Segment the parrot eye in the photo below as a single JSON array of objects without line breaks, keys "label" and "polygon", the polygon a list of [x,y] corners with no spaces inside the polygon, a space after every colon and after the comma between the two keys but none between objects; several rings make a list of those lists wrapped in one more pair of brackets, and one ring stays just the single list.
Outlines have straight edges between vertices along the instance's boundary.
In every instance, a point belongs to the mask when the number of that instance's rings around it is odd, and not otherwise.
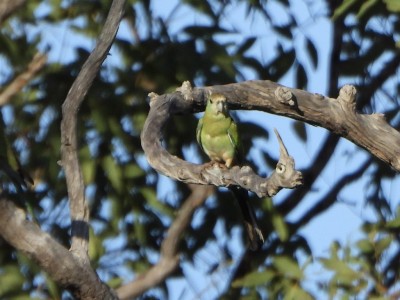
[{"label": "parrot eye", "polygon": [[278,163],[276,167],[276,169],[277,173],[281,174],[285,172],[286,168],[285,165],[284,165],[280,163]]}]

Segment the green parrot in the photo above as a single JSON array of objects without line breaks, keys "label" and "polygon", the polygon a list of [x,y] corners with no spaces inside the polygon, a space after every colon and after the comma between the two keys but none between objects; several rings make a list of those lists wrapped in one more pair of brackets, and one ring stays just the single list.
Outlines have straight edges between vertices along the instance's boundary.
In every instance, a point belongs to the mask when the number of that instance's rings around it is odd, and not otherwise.
[{"label": "green parrot", "polygon": [[[226,97],[221,94],[211,94],[208,99],[204,115],[199,121],[196,132],[197,141],[202,149],[212,161],[222,164],[229,168],[241,161],[241,145],[237,125],[232,118],[229,112],[227,105]],[[238,187],[230,187],[238,202],[243,215],[244,223],[249,238],[251,250],[256,250],[260,248],[264,242],[264,237],[256,222],[255,214],[248,200],[248,194],[246,190]]]},{"label": "green parrot", "polygon": [[18,191],[21,192],[23,187],[26,188],[28,183],[33,184],[32,178],[22,168],[17,156],[7,138],[5,134],[5,125],[2,117],[0,113],[0,171],[6,174],[10,179]]}]

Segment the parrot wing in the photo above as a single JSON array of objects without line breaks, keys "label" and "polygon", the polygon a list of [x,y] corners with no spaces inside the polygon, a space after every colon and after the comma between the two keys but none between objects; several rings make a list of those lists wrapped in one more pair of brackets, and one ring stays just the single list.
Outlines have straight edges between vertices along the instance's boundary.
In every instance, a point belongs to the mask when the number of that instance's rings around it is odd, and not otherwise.
[{"label": "parrot wing", "polygon": [[235,123],[233,119],[232,120],[231,124],[229,127],[227,133],[231,143],[235,150],[235,159],[237,162],[241,162],[243,159],[243,151],[240,139],[239,138],[238,128],[236,123]]},{"label": "parrot wing", "polygon": [[202,150],[204,151],[203,146],[201,139],[201,133],[203,126],[203,118],[200,118],[196,129],[196,138],[199,145]]}]

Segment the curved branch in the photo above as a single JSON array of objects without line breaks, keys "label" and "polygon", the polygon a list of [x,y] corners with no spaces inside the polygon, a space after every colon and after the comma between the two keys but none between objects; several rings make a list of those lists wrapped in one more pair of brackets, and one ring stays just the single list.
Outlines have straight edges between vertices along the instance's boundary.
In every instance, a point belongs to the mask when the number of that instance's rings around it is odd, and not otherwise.
[{"label": "curved branch", "polygon": [[88,58],[70,89],[66,98],[62,106],[61,139],[61,143],[62,165],[64,169],[66,177],[70,207],[71,221],[72,219],[71,230],[72,240],[71,249],[83,262],[89,264],[89,260],[87,252],[88,246],[88,224],[89,214],[84,194],[84,184],[77,154],[77,113],[82,102],[108,53],[117,32],[124,10],[125,0],[114,0],[95,48]]},{"label": "curved branch", "polygon": [[[320,148],[306,170],[304,170],[304,185],[294,192],[289,193],[283,201],[277,205],[277,209],[282,215],[286,215],[298,205],[311,188],[314,183],[326,166],[330,160],[329,160],[336,149],[340,139],[340,136],[329,134],[325,140],[321,144]],[[328,65],[329,74],[327,82],[328,82],[328,94],[333,95],[338,93],[338,84],[340,73],[340,55],[342,51],[343,43],[343,36],[345,28],[343,18],[340,17],[333,20],[332,33],[332,49],[329,61],[329,67]],[[338,4],[330,2],[329,4],[332,15]]]},{"label": "curved branch", "polygon": [[[276,206],[279,212],[285,215],[289,213],[301,200],[308,191],[329,160],[330,156],[335,150],[340,137],[336,135],[329,135],[326,139],[319,151],[315,157],[313,162],[310,163],[310,168],[304,174],[304,185],[294,193],[290,193],[281,203]],[[378,75],[372,78],[367,84],[362,86],[359,95],[359,101],[357,101],[357,109],[361,110],[365,108],[373,94],[382,86],[384,82],[394,75],[400,64],[400,54],[396,54],[390,61],[384,64]],[[330,63],[332,64],[333,74],[337,74],[338,57]],[[330,91],[335,89],[335,85],[331,83],[337,82],[337,78],[332,76],[330,80]],[[336,38],[334,44],[341,43],[341,35],[340,38]]]},{"label": "curved branch", "polygon": [[300,184],[299,177],[293,176],[288,182],[276,184],[271,178],[277,175],[276,171],[267,179],[259,177],[248,167],[240,167],[236,166],[230,169],[222,169],[216,165],[194,165],[169,154],[167,150],[163,148],[161,143],[163,139],[161,132],[169,118],[174,114],[193,113],[205,108],[206,97],[210,92],[224,94],[232,108],[263,111],[285,116],[325,128],[345,138],[362,147],[398,171],[400,171],[400,133],[389,125],[382,114],[360,114],[356,112],[356,91],[353,86],[347,85],[342,88],[337,99],[330,98],[296,89],[291,89],[270,81],[246,81],[246,82],[202,88],[192,90],[184,85],[178,92],[160,96],[152,94],[150,111],[141,136],[142,146],[149,162],[156,170],[170,177],[187,183],[212,184],[219,186],[237,185],[254,192],[259,196],[272,196],[283,187],[293,188]]},{"label": "curved branch", "polygon": [[196,208],[203,204],[208,197],[214,190],[209,186],[205,187],[199,186],[192,186],[192,192],[188,198],[184,202],[178,213],[176,218],[170,227],[164,240],[161,246],[159,262],[147,271],[139,276],[132,282],[123,286],[117,290],[118,296],[122,299],[134,298],[139,296],[147,290],[161,283],[171,273],[178,267],[179,262],[178,247],[180,238],[183,232],[187,227]]},{"label": "curved branch", "polygon": [[[293,158],[289,156],[285,147],[277,131],[275,131],[279,142],[280,156],[276,169],[268,179],[259,176],[248,166],[234,166],[230,169],[224,168],[217,164],[194,165],[169,154],[167,150],[162,146],[162,129],[173,114],[186,113],[193,112],[195,108],[200,107],[205,95],[208,94],[205,89],[192,90],[186,81],[179,92],[160,96],[152,94],[150,111],[141,134],[141,141],[143,149],[149,162],[157,171],[175,179],[186,183],[207,185],[212,184],[218,186],[226,186],[236,185],[256,193],[259,197],[275,195],[282,188],[294,188],[302,184],[302,176],[301,172],[295,170],[295,164]],[[278,92],[283,102],[287,100],[286,95]],[[197,99],[198,103],[192,99]]]},{"label": "curved branch", "polygon": [[62,287],[69,290],[78,299],[117,299],[116,295],[108,287],[99,280],[95,272],[89,267],[80,263],[73,254],[56,241],[48,234],[44,232],[33,222],[27,220],[24,210],[16,206],[12,200],[2,198],[0,201],[0,235],[11,245],[32,259],[57,283]]}]

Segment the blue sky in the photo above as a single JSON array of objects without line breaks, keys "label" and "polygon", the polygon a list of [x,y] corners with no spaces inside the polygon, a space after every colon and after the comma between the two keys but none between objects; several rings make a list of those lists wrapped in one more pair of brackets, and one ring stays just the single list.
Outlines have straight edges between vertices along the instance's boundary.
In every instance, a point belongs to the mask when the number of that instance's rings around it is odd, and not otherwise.
[{"label": "blue sky", "polygon": [[[315,257],[327,256],[330,244],[336,240],[344,244],[356,241],[361,235],[359,227],[363,220],[376,218],[369,208],[364,205],[365,192],[368,178],[361,178],[356,183],[348,186],[342,191],[336,204],[326,212],[314,219],[300,231],[307,237]],[[326,95],[328,76],[327,66],[332,35],[330,23],[325,17],[325,8],[322,1],[316,1],[311,5],[307,6],[304,1],[296,1],[296,18],[301,25],[295,36],[300,61],[304,61],[309,78],[308,91]],[[224,261],[216,244],[211,244],[196,256],[195,265],[185,264],[184,270],[187,274],[187,279],[169,281],[173,289],[170,299],[209,299],[216,296],[224,288],[234,264],[228,262],[211,275],[206,275],[207,267],[218,261]],[[241,121],[252,120],[267,127],[271,132],[274,127],[278,129],[290,153],[296,159],[296,166],[300,169],[308,167],[327,133],[325,129],[306,125],[308,140],[306,144],[302,143],[294,133],[292,120],[282,117],[259,112],[238,112]],[[295,211],[288,216],[288,220],[295,220],[327,192],[337,180],[357,166],[368,156],[365,152],[343,138],[335,152],[332,160],[314,185],[312,190]],[[237,31],[238,33],[218,36],[222,40],[240,41],[243,37],[251,35],[257,37],[257,42],[251,49],[251,54],[266,62],[273,58],[277,41],[275,36],[271,33],[263,20],[258,16],[246,17],[244,5],[239,3],[224,16],[224,26]],[[74,56],[73,49],[77,44],[91,50],[94,46],[94,41],[80,38],[69,30],[71,23],[65,22],[58,27],[47,30],[40,28],[31,28],[32,32],[40,32],[44,38],[43,49],[51,44],[50,61],[64,62]],[[195,13],[186,6],[180,8],[171,16],[170,12],[176,8],[177,1],[152,0],[152,7],[156,15],[166,17],[170,16],[170,31],[177,32],[187,24],[201,24],[208,21],[203,15]],[[307,270],[310,281],[306,284],[312,292],[318,293],[314,280],[330,275],[313,263]],[[305,37],[311,39],[316,45],[319,60],[318,67],[314,70],[310,64],[304,46]],[[279,156],[277,140],[273,137],[267,141],[256,141],[257,147],[269,149],[276,158]],[[398,179],[396,182],[387,182],[385,190],[390,198],[398,201],[400,194]],[[286,13],[277,2],[269,1],[270,8],[280,22],[285,22]],[[220,237],[231,240],[230,245],[237,258],[243,250],[238,240],[234,237]],[[110,55],[104,65],[118,64],[118,52],[112,47]],[[290,72],[279,83],[290,87],[294,86],[294,73]],[[131,39],[129,29],[122,23],[118,35]],[[277,204],[287,195],[288,191],[282,191],[273,199]],[[244,70],[246,80],[255,79],[251,70]],[[163,178],[166,189],[160,191],[160,199],[166,193],[169,179]],[[138,34],[144,34],[145,27],[139,27],[143,32]],[[239,236],[239,229],[233,234]],[[352,84],[351,77],[346,83]],[[382,107],[386,106],[383,100]],[[257,156],[257,150],[253,153]]]},{"label": "blue sky", "polygon": [[[367,187],[367,178],[361,178],[357,182],[346,187],[340,194],[336,204],[326,212],[315,218],[300,231],[307,237],[315,257],[321,257],[328,256],[329,247],[334,241],[338,241],[342,244],[353,243],[361,237],[360,226],[364,220],[374,220],[375,216],[371,209],[365,206],[364,200]],[[314,93],[326,94],[328,78],[327,63],[329,59],[332,32],[329,20],[324,17],[325,9],[322,1],[314,1],[312,5],[308,6],[302,1],[297,1],[295,10],[298,23],[302,24],[296,36],[296,47],[299,51],[299,59],[305,62],[309,78],[307,90]],[[324,138],[328,134],[325,129],[307,125],[308,140],[306,144],[302,143],[292,129],[293,121],[283,117],[271,115],[259,112],[239,112],[240,120],[254,120],[272,130],[273,126],[279,130],[290,154],[295,158],[298,168],[305,168],[311,163],[315,154],[319,149]],[[367,153],[345,139],[341,139],[340,144],[335,152],[331,161],[313,187],[313,191],[309,193],[296,210],[288,216],[288,220],[295,220],[325,194],[343,174],[349,173],[368,157]],[[251,53],[265,62],[272,59],[276,38],[269,32],[261,18],[248,19],[244,11],[244,5],[239,4],[227,13],[225,17],[225,26],[239,31],[238,35],[221,36],[221,40],[239,39],[250,35],[258,37],[257,44],[251,49]],[[189,275],[197,288],[186,293],[184,299],[190,299],[200,295],[200,299],[206,299],[217,292],[221,287],[221,278],[228,275],[230,268],[228,267],[210,278],[205,277],[201,271],[188,268],[192,271]],[[198,23],[206,21],[201,15],[191,13],[189,9],[183,8],[175,14],[170,26],[176,26],[177,30],[187,23]],[[306,285],[315,295],[320,294],[314,281],[323,278],[328,278],[329,274],[319,264],[313,263],[307,269],[307,275],[309,279]],[[317,70],[313,70],[308,60],[304,47],[304,37],[311,39],[316,45],[319,61]],[[153,1],[154,11],[162,16],[168,16],[170,11],[175,7],[175,1],[160,1]],[[389,198],[398,200],[400,195],[397,182],[387,182],[387,190]],[[260,142],[258,146],[270,149],[278,156],[278,147],[276,139],[272,138],[268,141]],[[285,23],[285,13],[277,3],[271,0],[271,9],[275,10],[279,20]],[[294,75],[292,71],[278,83],[291,87],[294,86]],[[287,192],[283,191],[274,198],[275,204],[284,198]],[[255,79],[251,72],[246,72],[246,80]],[[176,299],[182,292],[179,288],[175,295],[171,295],[171,299]],[[354,83],[350,77],[345,83]],[[387,104],[383,101],[382,108]],[[326,95],[333,97],[338,95]]]}]

